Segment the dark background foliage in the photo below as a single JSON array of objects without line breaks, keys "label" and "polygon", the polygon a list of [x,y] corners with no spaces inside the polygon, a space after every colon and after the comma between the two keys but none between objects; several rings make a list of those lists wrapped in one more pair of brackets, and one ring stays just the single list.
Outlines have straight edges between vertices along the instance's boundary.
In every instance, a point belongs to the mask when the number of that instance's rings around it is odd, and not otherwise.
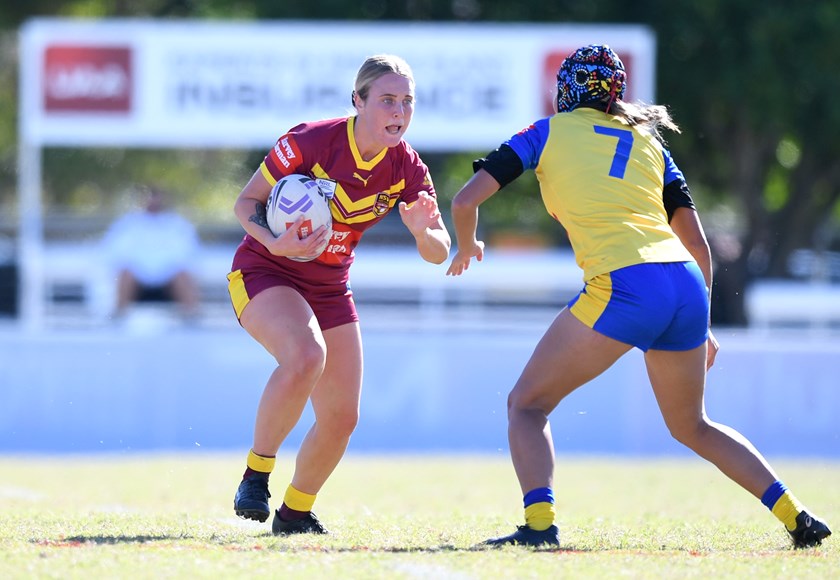
[{"label": "dark background foliage", "polygon": [[[628,23],[649,25],[657,37],[657,102],[668,105],[683,133],[668,135],[669,146],[688,179],[716,256],[716,293],[727,299],[728,322],[744,322],[742,292],[754,277],[786,277],[795,273],[814,274],[807,268],[791,269],[791,256],[803,249],[819,254],[839,250],[838,222],[840,187],[840,109],[835,105],[840,85],[835,63],[840,51],[840,4],[833,0],[792,3],[782,0],[707,0],[701,3],[601,0],[589,2],[554,1],[404,0],[400,2],[316,0],[299,4],[269,0],[121,0],[113,2],[69,0],[56,9],[54,1],[32,0],[25,3],[2,3],[0,13],[0,230],[14,236],[16,204],[17,27],[31,16],[182,18],[255,20],[264,19],[391,20],[592,23]],[[153,181],[170,189],[201,226],[205,237],[239,234],[230,210],[231,201],[265,152],[245,151],[182,151],[47,149],[44,153],[44,195],[47,205],[47,226],[56,236],[93,232],[128,204],[131,184]],[[500,196],[481,210],[486,237],[502,243],[510,230],[530,233],[530,243],[564,245],[563,230],[544,213],[532,174],[511,185],[518,195]],[[445,214],[448,200],[471,173],[471,160],[487,151],[464,154],[423,155],[432,170]]]}]

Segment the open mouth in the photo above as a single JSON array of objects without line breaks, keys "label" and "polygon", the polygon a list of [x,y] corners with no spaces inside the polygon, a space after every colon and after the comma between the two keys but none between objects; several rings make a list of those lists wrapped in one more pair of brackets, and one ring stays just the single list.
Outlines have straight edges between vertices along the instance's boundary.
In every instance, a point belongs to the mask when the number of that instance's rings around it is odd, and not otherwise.
[{"label": "open mouth", "polygon": [[390,134],[392,135],[396,135],[400,133],[403,127],[400,125],[390,125],[386,127],[386,131]]}]

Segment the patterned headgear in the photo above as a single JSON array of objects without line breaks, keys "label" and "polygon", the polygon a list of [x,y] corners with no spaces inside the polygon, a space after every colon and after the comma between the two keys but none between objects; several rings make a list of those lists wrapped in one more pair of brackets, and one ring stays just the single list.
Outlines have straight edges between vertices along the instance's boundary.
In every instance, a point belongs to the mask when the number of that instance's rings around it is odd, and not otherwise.
[{"label": "patterned headgear", "polygon": [[577,49],[565,59],[557,73],[557,106],[558,112],[572,111],[580,105],[609,99],[607,110],[615,99],[622,98],[626,87],[626,74],[624,66],[617,54],[608,45],[591,45]]}]

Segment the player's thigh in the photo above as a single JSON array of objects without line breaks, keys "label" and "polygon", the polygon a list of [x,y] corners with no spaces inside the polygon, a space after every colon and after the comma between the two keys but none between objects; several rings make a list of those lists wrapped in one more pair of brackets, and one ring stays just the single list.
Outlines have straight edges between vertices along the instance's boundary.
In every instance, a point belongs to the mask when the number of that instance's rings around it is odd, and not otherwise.
[{"label": "player's thigh", "polygon": [[281,366],[286,362],[323,357],[326,350],[324,338],[312,309],[297,291],[287,286],[275,286],[263,290],[250,299],[240,316],[240,322],[244,329],[273,355]]},{"label": "player's thigh", "polygon": [[645,355],[646,366],[653,390],[664,419],[669,428],[695,424],[705,416],[704,395],[706,371],[706,343],[700,346],[687,351],[673,351],[649,349]]},{"label": "player's thigh", "polygon": [[359,410],[363,371],[363,350],[359,322],[353,322],[329,329],[323,332],[327,347],[326,366],[311,396],[312,404],[316,414],[334,412],[357,414]]},{"label": "player's thigh", "polygon": [[632,347],[597,332],[580,321],[566,307],[555,319],[539,342],[511,393],[511,404],[515,406],[540,409],[549,412],[565,397],[580,386],[601,374]]}]

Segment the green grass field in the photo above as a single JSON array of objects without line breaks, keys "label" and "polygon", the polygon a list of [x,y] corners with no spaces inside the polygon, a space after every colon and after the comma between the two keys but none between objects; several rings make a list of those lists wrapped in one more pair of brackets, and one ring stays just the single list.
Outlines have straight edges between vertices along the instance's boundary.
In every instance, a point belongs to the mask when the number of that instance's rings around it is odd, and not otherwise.
[{"label": "green grass field", "polygon": [[[0,457],[0,578],[432,578],[436,580],[478,578],[840,578],[840,535],[835,534],[818,549],[794,551],[781,525],[760,503],[701,460],[660,460],[559,458],[556,474],[562,549],[548,552],[512,547],[499,550],[474,549],[481,540],[511,532],[522,519],[521,497],[507,456],[347,456],[319,496],[315,510],[332,534],[275,539],[269,525],[241,520],[232,515],[232,498],[243,468],[244,454],[189,453],[183,455],[26,456]],[[774,466],[800,499],[836,527],[840,521],[840,463],[776,461]],[[289,476],[293,458],[281,457],[272,480],[272,507],[279,507]]]}]

